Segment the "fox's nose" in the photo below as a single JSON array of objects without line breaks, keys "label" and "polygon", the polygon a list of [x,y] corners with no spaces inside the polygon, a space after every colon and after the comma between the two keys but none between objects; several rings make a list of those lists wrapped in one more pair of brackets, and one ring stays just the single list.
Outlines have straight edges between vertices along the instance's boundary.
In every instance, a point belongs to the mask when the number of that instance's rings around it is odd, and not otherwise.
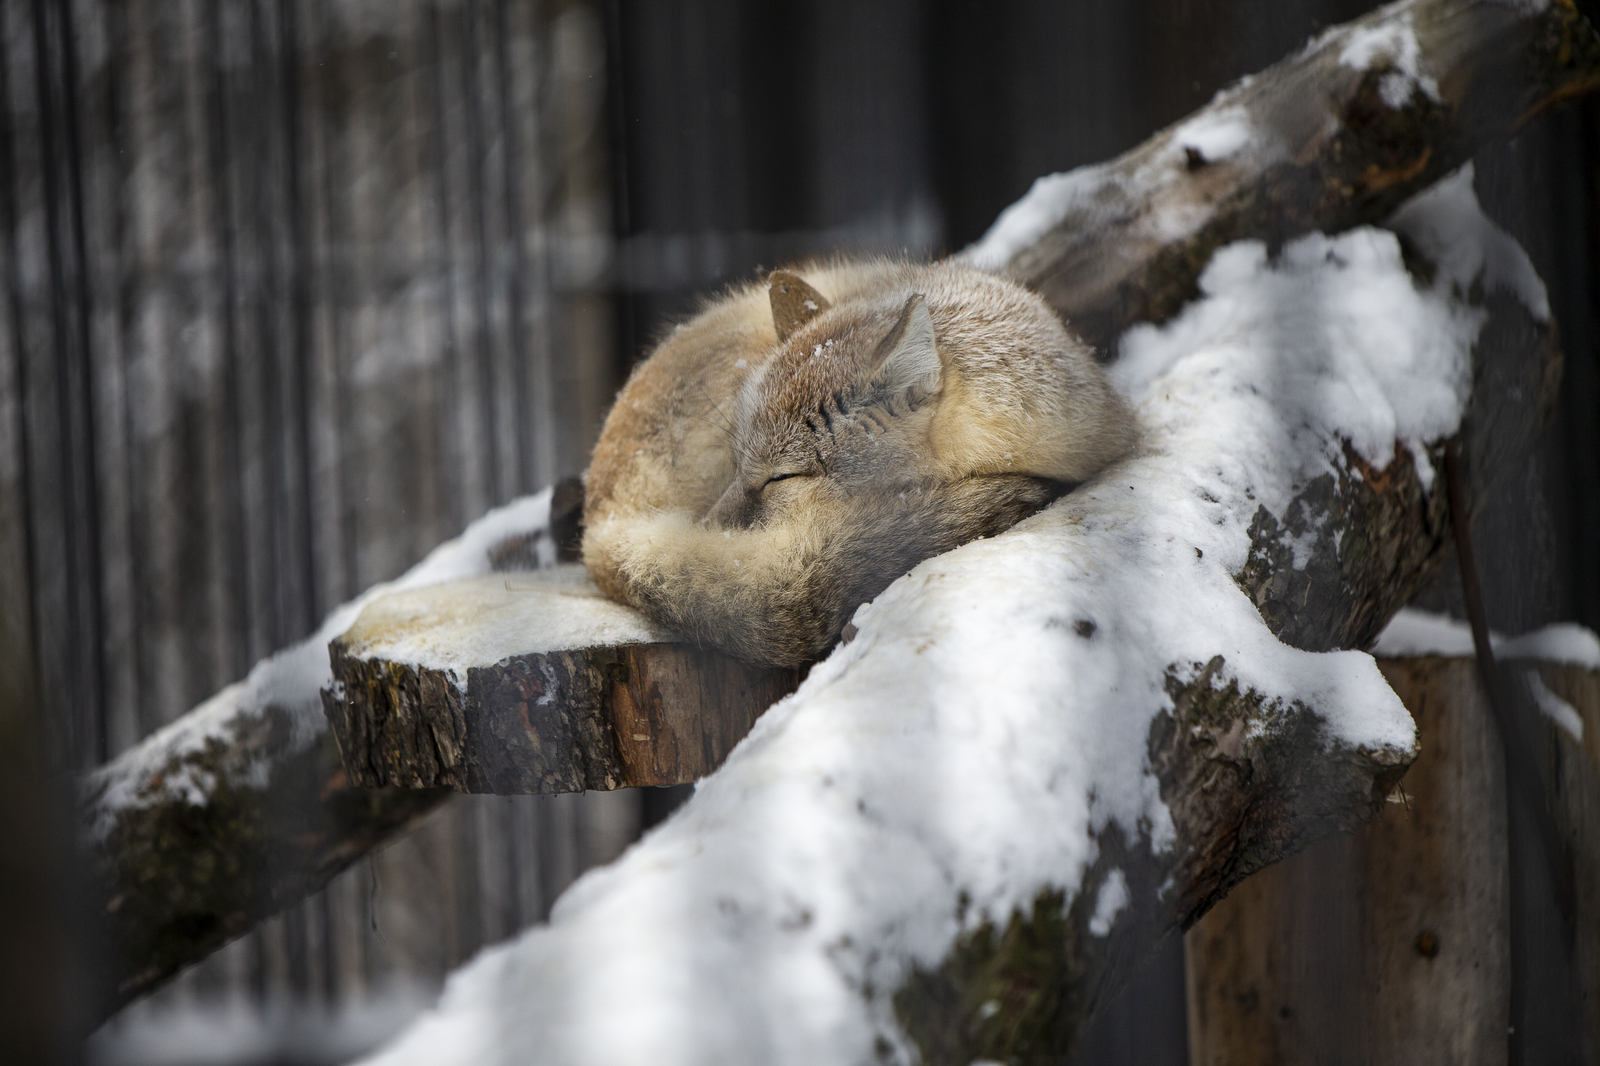
[{"label": "fox's nose", "polygon": [[706,515],[706,521],[717,528],[728,529],[748,529],[753,525],[759,510],[760,496],[759,489],[748,486],[736,478]]}]

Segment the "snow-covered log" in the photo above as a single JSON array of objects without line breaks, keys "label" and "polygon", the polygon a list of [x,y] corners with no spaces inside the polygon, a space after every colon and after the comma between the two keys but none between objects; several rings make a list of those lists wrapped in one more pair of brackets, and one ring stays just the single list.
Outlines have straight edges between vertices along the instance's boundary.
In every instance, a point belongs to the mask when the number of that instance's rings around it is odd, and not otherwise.
[{"label": "snow-covered log", "polygon": [[1570,0],[1404,0],[1313,38],[1299,53],[1217,95],[1209,105],[1113,161],[1039,179],[1028,195],[1004,213],[983,240],[963,254],[976,264],[999,270],[1041,293],[1090,341],[1107,347],[1132,323],[1164,320],[1196,295],[1195,281],[1215,250],[1237,239],[1262,239],[1271,246],[1312,229],[1330,233],[1381,220],[1410,197],[1466,163],[1479,145],[1508,134],[1555,104],[1593,90],[1600,76],[1600,42]]},{"label": "snow-covered log", "polygon": [[[450,1009],[411,1038],[414,1049],[488,1011],[488,1027],[441,1058],[513,1056],[532,1047],[587,1062],[668,1040],[682,1059],[790,1059],[903,1057],[909,1047],[991,1046],[1000,1027],[1016,1041],[1061,1044],[1103,987],[1096,976],[1250,870],[1319,831],[1356,820],[1408,756],[1403,714],[1358,658],[1309,656],[1276,642],[1314,649],[1360,645],[1413,586],[1439,543],[1442,507],[1429,489],[1431,443],[1455,430],[1465,389],[1464,355],[1482,320],[1444,294],[1449,282],[1511,285],[1533,307],[1525,262],[1471,228],[1458,250],[1433,241],[1445,289],[1410,287],[1391,237],[1362,229],[1330,245],[1290,244],[1275,263],[1230,239],[1373,222],[1516,115],[1593,84],[1595,47],[1570,6],[1430,0],[1397,6],[1322,37],[1285,66],[1274,111],[1246,84],[1184,124],[1091,176],[1046,181],[971,254],[1027,278],[1022,256],[1077,266],[1034,281],[1085,332],[1109,348],[1122,324],[1171,316],[1207,268],[1207,299],[1159,333],[1133,331],[1124,347],[1124,366],[1150,365],[1160,337],[1189,350],[1163,374],[1123,372],[1151,432],[1142,455],[1010,534],[926,564],[861,613],[854,638],[763,723],[683,815],[622,864],[569,898],[554,928],[491,957],[457,982]],[[143,861],[190,824],[212,854],[230,856],[231,821],[211,819],[211,796],[245,785],[266,794],[306,743],[327,744],[315,697],[315,687],[294,687],[288,745],[238,762],[227,756],[274,702],[250,690],[144,745],[90,782],[85,811],[131,951],[126,993],[250,923],[289,894],[234,876],[235,912],[207,902],[185,935],[184,884],[207,873]],[[1384,275],[1371,300],[1397,300],[1429,323],[1373,337],[1382,319],[1359,313],[1353,336],[1331,337],[1304,299],[1242,335],[1243,364],[1204,368],[1222,342],[1207,321],[1253,277],[1335,300],[1343,285],[1314,280],[1348,267],[1352,278]],[[985,928],[1047,946],[1028,957],[1070,979],[1043,983],[1036,967],[1007,986],[1055,989],[1020,1005],[1012,995],[973,999],[983,985],[958,960],[983,958]],[[1284,144],[1340,146],[1286,158],[1332,176],[1322,194],[1284,206],[1272,197]],[[1243,789],[1231,829],[1227,803],[1166,801],[1173,788],[1224,787],[1230,775]],[[1394,349],[1412,377],[1354,372],[1345,356]],[[613,957],[595,949],[616,906],[644,892]],[[1317,334],[1287,363],[1252,346],[1266,333]],[[1130,310],[1093,292],[1131,293],[1138,270],[1162,301]],[[1204,588],[1189,586],[1165,547],[1188,538]],[[1336,141],[1279,138],[1297,115]],[[522,994],[562,972],[573,986],[530,1002]],[[607,994],[631,988],[627,1018],[613,1025]],[[1315,87],[1317,70],[1357,86],[1343,97]],[[1408,122],[1440,142],[1406,155]],[[1151,930],[1128,936],[1126,915],[1155,913]],[[927,878],[878,867],[908,854]],[[489,1049],[473,1043],[487,1031],[524,1035]],[[1370,151],[1351,194],[1344,164]],[[954,994],[966,1013],[944,1015],[928,1006]],[[1017,827],[1048,828],[1046,842],[1019,841]],[[943,1037],[916,1017],[957,1018]],[[1168,611],[1152,608],[1154,583],[1172,592]],[[1053,906],[1073,938],[1048,936]],[[1226,226],[1211,216],[1215,204],[1236,204]],[[1427,363],[1428,336],[1450,357]],[[1330,407],[1306,399],[1325,385]]]},{"label": "snow-covered log", "polygon": [[334,875],[433,808],[447,791],[357,788],[348,781],[322,710],[320,691],[331,683],[327,643],[348,628],[368,602],[393,590],[414,589],[502,567],[551,565],[557,556],[549,537],[550,491],[491,512],[395,582],[381,585],[333,612],[314,635],[262,662],[240,681],[87,776],[80,786],[79,808],[87,866],[93,869],[111,943],[103,958],[105,979],[89,1008],[101,1016],[321,886]]},{"label": "snow-covered log", "polygon": [[1369,643],[1437,554],[1446,520],[1432,478],[1438,442],[1457,434],[1474,382],[1471,356],[1489,317],[1464,294],[1490,292],[1536,336],[1549,320],[1543,289],[1522,251],[1478,212],[1469,166],[1401,208],[1385,228],[1300,236],[1270,254],[1262,241],[1221,247],[1198,278],[1199,298],[1165,323],[1127,330],[1111,373],[1138,413],[1144,438],[1137,454],[1008,532],[924,562],[855,614],[848,640],[768,713],[679,813],[609,868],[589,874],[558,903],[549,925],[488,953],[454,977],[439,1008],[373,1061],[381,1063],[1059,1062],[1089,1012],[1160,938],[1192,921],[1241,878],[1318,837],[1365,821],[1415,754],[1412,722],[1366,653],[1325,649]]}]

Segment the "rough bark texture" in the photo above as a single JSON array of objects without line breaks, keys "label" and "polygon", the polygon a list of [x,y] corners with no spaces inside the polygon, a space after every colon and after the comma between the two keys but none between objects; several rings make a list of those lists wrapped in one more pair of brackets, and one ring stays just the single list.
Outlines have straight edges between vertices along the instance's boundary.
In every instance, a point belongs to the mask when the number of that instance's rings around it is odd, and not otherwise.
[{"label": "rough bark texture", "polygon": [[[1600,41],[1569,0],[1554,0],[1542,13],[1492,0],[1423,0],[1381,10],[1319,37],[1312,45],[1220,97],[1196,116],[1243,107],[1258,138],[1269,138],[1276,151],[1244,151],[1216,162],[1188,149],[1186,175],[1169,182],[1160,157],[1172,152],[1176,125],[1090,174],[1073,208],[1043,236],[1012,256],[1002,270],[1045,296],[1090,342],[1107,349],[1131,323],[1164,320],[1197,294],[1195,281],[1217,247],[1245,237],[1273,244],[1312,230],[1334,232],[1383,219],[1408,198],[1468,161],[1479,145],[1513,131],[1549,107],[1592,90],[1600,77]],[[1420,47],[1420,70],[1437,83],[1438,100],[1419,90],[1399,109],[1384,102],[1383,82],[1396,68],[1383,62],[1364,70],[1340,62],[1347,31],[1399,26],[1408,22]],[[1171,219],[1200,219],[1186,239],[1170,240]]]},{"label": "rough bark texture", "polygon": [[[987,925],[964,939],[937,970],[920,972],[895,994],[896,1012],[929,1063],[967,1063],[978,1060],[1024,1063],[1057,1063],[1070,1051],[1085,1019],[1175,927],[1189,925],[1249,874],[1330,834],[1356,829],[1376,812],[1409,763],[1406,752],[1357,750],[1330,744],[1314,714],[1272,707],[1255,692],[1211,686],[1224,661],[1218,655],[1189,683],[1168,679],[1176,711],[1154,721],[1149,739],[1150,758],[1177,829],[1179,845],[1159,856],[1142,843],[1132,846],[1114,831],[1100,838],[1100,856],[1068,906],[1059,892],[1036,899],[1031,915],[1014,915],[1004,931]],[[1111,935],[1095,937],[1088,928],[1102,885],[1114,868],[1126,877],[1133,920],[1120,916]]]},{"label": "rough bark texture", "polygon": [[[1421,754],[1404,780],[1404,797],[1358,834],[1325,841],[1246,883],[1189,932],[1191,1051],[1197,1066],[1327,1062],[1506,1063],[1511,990],[1510,879],[1504,770],[1500,745],[1475,662],[1470,659],[1424,658],[1381,662],[1386,676],[1417,719]],[[1577,908],[1570,943],[1578,1018],[1585,1019],[1580,1061],[1592,1061],[1600,1049],[1596,925],[1600,915],[1600,850],[1593,827],[1600,777],[1594,733],[1600,726],[1600,673],[1562,664],[1538,665],[1544,683],[1578,710],[1584,722],[1585,741],[1576,741],[1534,714],[1552,785],[1552,809],[1572,860]],[[1529,1061],[1566,1061],[1565,1055],[1541,1055]]]},{"label": "rough bark texture", "polygon": [[[1098,191],[1005,266],[1006,272],[1041,291],[1083,334],[1104,347],[1132,322],[1165,319],[1196,294],[1195,281],[1216,247],[1247,236],[1275,244],[1297,233],[1381,222],[1408,197],[1466,161],[1476,147],[1558,101],[1592,90],[1600,77],[1600,51],[1593,31],[1568,2],[1534,13],[1496,4],[1427,0],[1374,13],[1356,24],[1369,29],[1408,18],[1421,45],[1423,70],[1437,77],[1441,101],[1416,93],[1405,108],[1391,111],[1379,98],[1385,67],[1362,72],[1339,65],[1340,46],[1307,49],[1210,107],[1242,106],[1293,148],[1284,162],[1253,168],[1190,157],[1190,175],[1170,183],[1150,180],[1152,160],[1172,147],[1170,130],[1101,169]],[[1100,841],[1102,855],[1069,905],[1055,893],[1038,898],[1031,914],[965,937],[937,970],[919,973],[895,994],[896,1012],[929,1063],[1057,1062],[1070,1050],[1087,1017],[1167,934],[1192,924],[1246,876],[1326,836],[1357,828],[1370,818],[1406,767],[1383,753],[1330,749],[1309,715],[1264,732],[1258,696],[1209,688],[1216,661],[1190,686],[1172,685],[1176,715],[1161,719],[1151,738],[1151,758],[1178,829],[1179,844],[1170,858],[1117,839]],[[1408,454],[1377,474],[1348,449],[1340,472],[1310,481],[1283,515],[1258,512],[1249,561],[1237,578],[1280,640],[1310,650],[1366,646],[1444,559],[1448,522],[1442,493],[1427,493]],[[1474,397],[1464,429],[1469,472],[1480,490],[1520,454],[1553,397],[1561,362],[1553,331],[1509,300],[1493,298],[1475,362]],[[1123,870],[1136,918],[1100,939],[1087,932],[1100,887],[1111,869]],[[1206,221],[1177,243],[1155,240],[1157,214],[1205,211]],[[1296,569],[1286,539],[1317,533],[1308,563]],[[1509,381],[1525,389],[1523,405],[1481,402]]]},{"label": "rough bark texture", "polygon": [[[202,747],[147,767],[134,787],[135,802],[108,804],[103,792],[92,791],[79,800],[83,821],[106,827],[87,853],[113,946],[90,1009],[99,1018],[329,881],[334,875],[435,807],[448,794],[441,790],[350,788],[331,734],[324,733],[309,745],[294,742],[293,715],[276,706],[233,714],[224,739],[214,737]],[[192,785],[199,787],[205,802],[195,802]]]},{"label": "rough bark texture", "polygon": [[489,667],[468,667],[464,692],[447,672],[347,654],[342,641],[335,641],[331,651],[335,676],[342,681],[342,699],[324,692],[325,708],[354,782],[363,786],[448,787],[461,791],[506,794],[553,793],[691,782],[715,769],[765,708],[798,686],[798,671],[754,667],[715,652],[669,642],[517,654]]}]

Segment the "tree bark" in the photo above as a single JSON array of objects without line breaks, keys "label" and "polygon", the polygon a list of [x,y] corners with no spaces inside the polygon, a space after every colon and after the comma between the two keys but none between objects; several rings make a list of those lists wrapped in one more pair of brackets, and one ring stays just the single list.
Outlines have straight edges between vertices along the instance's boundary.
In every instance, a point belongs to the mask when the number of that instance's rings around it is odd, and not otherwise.
[{"label": "tree bark", "polygon": [[[480,604],[500,590],[473,580],[404,593],[403,602],[380,598],[329,649],[342,697],[324,691],[325,709],[353,783],[362,786],[447,787],[466,792],[507,794],[550,793],[689,783],[715,770],[764,709],[798,686],[799,671],[751,666],[717,652],[674,641],[584,645],[576,623],[554,647],[541,647],[536,639],[495,649],[515,652],[479,666],[473,657],[485,631],[507,624],[490,606],[461,621],[449,606],[463,601]],[[579,567],[521,575],[513,595],[517,613],[546,617],[574,605],[608,613],[621,609],[603,598]],[[454,667],[437,668],[404,661],[418,617],[428,629],[429,656]]]},{"label": "tree bark", "polygon": [[299,716],[279,706],[255,707],[239,697],[240,685],[217,697],[227,702],[221,722],[203,744],[154,759],[111,765],[111,772],[96,776],[79,801],[80,816],[91,829],[85,856],[110,942],[86,1010],[100,1019],[290,904],[319,889],[343,869],[433,809],[449,793],[443,789],[351,788],[332,736],[325,731],[307,743],[296,735]]},{"label": "tree bark", "polygon": [[[1218,95],[1208,106],[1115,160],[1068,174],[1072,202],[1045,228],[991,234],[965,253],[1040,292],[1087,340],[1108,352],[1123,330],[1137,322],[1162,322],[1197,294],[1196,280],[1216,249],[1237,239],[1261,239],[1274,247],[1289,237],[1315,230],[1331,233],[1383,220],[1404,201],[1468,161],[1479,145],[1507,136],[1549,108],[1593,90],[1600,78],[1600,42],[1570,0],[1554,0],[1542,11],[1489,0],[1419,0],[1385,8],[1319,36],[1300,53]],[[1380,56],[1364,69],[1343,61],[1352,34],[1413,33],[1420,52],[1416,67],[1435,89],[1416,88],[1398,108],[1384,98],[1396,92],[1399,61]],[[1243,119],[1252,135],[1244,146],[1222,155],[1198,130]],[[1031,195],[1054,195],[1044,185],[1061,177],[1043,180]]]}]

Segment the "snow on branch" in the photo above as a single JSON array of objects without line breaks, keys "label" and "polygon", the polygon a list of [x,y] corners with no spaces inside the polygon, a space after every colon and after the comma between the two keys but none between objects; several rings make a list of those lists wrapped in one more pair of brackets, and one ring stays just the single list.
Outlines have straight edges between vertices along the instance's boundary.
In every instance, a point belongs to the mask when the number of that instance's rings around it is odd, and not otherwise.
[{"label": "snow on branch", "polygon": [[[1327,833],[1354,828],[1371,814],[1414,756],[1413,724],[1367,654],[1359,652],[1437,561],[1446,519],[1431,482],[1439,442],[1456,434],[1471,397],[1473,349],[1490,316],[1467,295],[1505,286],[1515,298],[1496,312],[1546,322],[1543,290],[1519,250],[1478,211],[1469,170],[1432,169],[1432,159],[1463,158],[1453,136],[1489,127],[1452,96],[1461,86],[1425,31],[1442,25],[1457,42],[1476,26],[1475,70],[1496,46],[1521,50],[1571,9],[1432,2],[1397,5],[1324,38],[1246,87],[1335,137],[1356,115],[1321,113],[1306,80],[1351,69],[1377,105],[1444,138],[1397,173],[1375,172],[1363,195],[1333,196],[1328,236],[1268,220],[1257,239],[1202,239],[1204,220],[1167,218],[1165,261],[1187,264],[1190,301],[1144,302],[1135,313],[1101,302],[1106,336],[1122,335],[1114,376],[1137,411],[1144,437],[1138,453],[1010,531],[924,562],[855,614],[850,638],[765,717],[677,815],[610,867],[589,873],[558,904],[548,925],[487,953],[453,977],[440,1005],[372,1064],[1060,1061],[1090,1011],[1162,937],[1194,920],[1242,877]],[[1225,157],[1250,157],[1225,95],[1175,143],[1172,130],[1101,171],[1182,168],[1117,190],[1135,205]],[[1089,212],[1070,225],[1037,227],[1003,255],[973,252],[989,264],[1070,260],[1070,244],[1114,249],[1127,229]],[[1066,308],[1084,283],[1042,269],[1033,279]],[[1405,204],[1386,230],[1352,224]],[[1425,268],[1413,278],[1398,233]],[[1426,125],[1448,106],[1454,123]]]},{"label": "snow on branch", "polygon": [[1600,81],[1600,42],[1570,0],[1512,3],[1497,0],[1402,0],[1352,23],[1330,28],[1283,62],[1218,93],[1209,105],[1113,161],[1039,179],[1028,195],[1005,211],[982,240],[962,254],[975,264],[1000,271],[1045,295],[1091,343],[1110,345],[1130,324],[1163,320],[1196,295],[1195,280],[1216,249],[1241,238],[1261,239],[1271,246],[1315,229],[1329,234],[1382,219],[1408,198],[1466,163],[1480,144],[1507,135],[1553,105],[1593,90]]},{"label": "snow on branch", "polygon": [[393,582],[381,584],[332,612],[311,637],[257,664],[248,676],[90,774],[80,784],[79,814],[88,866],[93,870],[111,944],[104,961],[107,973],[89,1008],[101,1017],[321,886],[360,857],[414,822],[449,794],[440,790],[350,788],[322,709],[321,690],[331,684],[328,642],[349,628],[367,604],[385,595],[487,572],[516,554],[521,565],[551,565],[557,554],[547,534],[552,493],[548,490],[489,513]]}]

